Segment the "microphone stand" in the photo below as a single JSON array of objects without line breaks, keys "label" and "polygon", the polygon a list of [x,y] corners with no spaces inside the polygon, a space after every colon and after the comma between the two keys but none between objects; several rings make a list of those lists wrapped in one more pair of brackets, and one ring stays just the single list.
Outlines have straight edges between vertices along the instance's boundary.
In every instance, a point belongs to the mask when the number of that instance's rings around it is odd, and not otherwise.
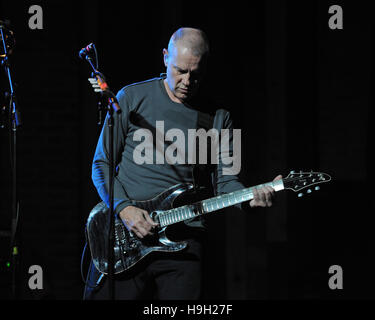
[{"label": "microphone stand", "polygon": [[[114,134],[113,136],[114,128],[113,111],[120,113],[121,111],[116,98],[112,92],[108,90],[102,90],[102,95],[108,98],[107,110],[108,112],[109,141],[109,161],[110,165],[109,182],[109,222],[108,245],[108,268],[109,290],[109,296],[111,300],[114,300],[115,295],[114,284],[114,258],[115,230],[114,225],[115,221],[114,216],[114,178],[115,174],[114,155]],[[105,82],[104,77],[95,67],[89,54],[87,53],[85,56],[86,61],[89,63],[93,71],[92,75],[97,78],[98,82],[103,81],[107,89],[109,88]],[[98,124],[101,124],[100,114],[101,114],[102,105],[100,100],[98,104],[99,108],[99,120]]]},{"label": "microphone stand", "polygon": [[[19,111],[17,105],[16,95],[11,75],[10,66],[6,41],[7,37],[8,37],[6,28],[0,22],[0,33],[3,49],[3,55],[0,56],[1,64],[4,68],[8,78],[10,91],[9,98],[9,113],[10,117],[9,120],[10,124],[9,128],[11,137],[11,144],[10,148],[11,152],[11,165],[12,187],[12,212],[10,244],[11,263],[10,267],[12,272],[11,285],[11,295],[14,300],[17,296],[16,284],[17,276],[16,269],[18,261],[18,257],[17,236],[16,236],[19,217],[19,205],[17,185],[17,130],[21,123]],[[12,33],[10,30],[10,34],[12,37]]]}]

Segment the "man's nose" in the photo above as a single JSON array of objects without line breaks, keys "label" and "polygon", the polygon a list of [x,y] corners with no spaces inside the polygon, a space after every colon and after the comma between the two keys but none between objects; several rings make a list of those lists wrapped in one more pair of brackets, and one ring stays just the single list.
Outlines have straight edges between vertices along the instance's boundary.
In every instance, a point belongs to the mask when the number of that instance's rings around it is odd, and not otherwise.
[{"label": "man's nose", "polygon": [[184,86],[188,87],[190,84],[191,77],[190,72],[188,72],[184,75],[183,82]]}]

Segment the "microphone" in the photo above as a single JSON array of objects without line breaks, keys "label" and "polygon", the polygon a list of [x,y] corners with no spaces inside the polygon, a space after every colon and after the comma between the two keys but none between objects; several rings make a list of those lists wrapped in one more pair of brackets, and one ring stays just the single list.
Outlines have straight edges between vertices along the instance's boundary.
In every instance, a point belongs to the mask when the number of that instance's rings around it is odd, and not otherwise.
[{"label": "microphone", "polygon": [[90,44],[86,46],[87,47],[81,49],[79,53],[79,57],[82,59],[85,59],[91,52],[91,51],[95,49],[95,45],[92,43],[90,43]]}]

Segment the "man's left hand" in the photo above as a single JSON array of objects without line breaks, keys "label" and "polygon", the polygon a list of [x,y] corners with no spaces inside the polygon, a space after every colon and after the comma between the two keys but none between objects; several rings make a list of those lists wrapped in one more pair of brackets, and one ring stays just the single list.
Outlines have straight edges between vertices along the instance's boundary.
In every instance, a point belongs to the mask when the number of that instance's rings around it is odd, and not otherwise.
[{"label": "man's left hand", "polygon": [[[254,197],[250,202],[250,206],[251,208],[256,207],[270,207],[272,206],[275,195],[275,191],[272,187],[268,186],[264,186],[260,188],[253,188],[253,193]],[[282,175],[278,175],[273,181],[277,180],[282,179]]]}]

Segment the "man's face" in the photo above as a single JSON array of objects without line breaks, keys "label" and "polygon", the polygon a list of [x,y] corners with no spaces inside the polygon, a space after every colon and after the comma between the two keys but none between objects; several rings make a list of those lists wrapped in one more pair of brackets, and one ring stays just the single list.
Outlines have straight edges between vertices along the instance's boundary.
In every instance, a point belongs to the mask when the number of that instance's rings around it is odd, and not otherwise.
[{"label": "man's face", "polygon": [[164,56],[164,63],[167,68],[167,77],[166,79],[170,92],[168,92],[173,101],[181,103],[187,101],[193,97],[197,91],[202,78],[205,67],[204,62],[201,56],[196,56],[192,54],[191,50],[183,46],[177,46],[173,48],[173,52],[169,52],[165,49],[163,50]]}]

